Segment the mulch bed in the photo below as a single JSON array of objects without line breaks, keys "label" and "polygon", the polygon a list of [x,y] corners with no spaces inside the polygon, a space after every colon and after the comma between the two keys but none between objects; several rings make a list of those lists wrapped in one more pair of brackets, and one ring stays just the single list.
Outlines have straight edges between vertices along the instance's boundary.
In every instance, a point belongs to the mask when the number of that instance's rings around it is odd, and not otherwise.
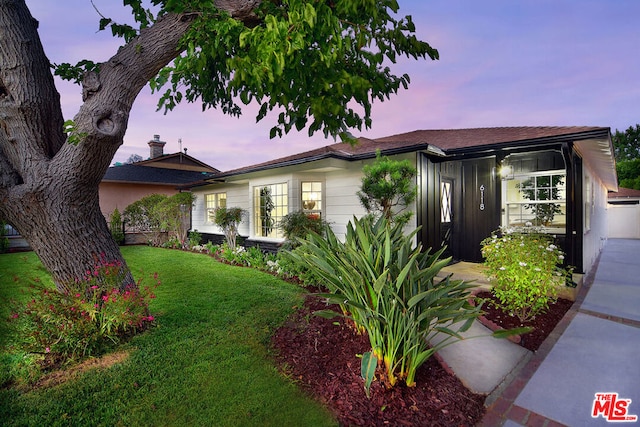
[{"label": "mulch bed", "polygon": [[380,381],[373,381],[370,392],[371,397],[367,398],[360,373],[360,359],[355,356],[370,350],[368,338],[363,335],[358,335],[343,320],[327,319],[311,314],[315,311],[328,308],[326,304],[315,296],[309,296],[303,305],[272,338],[272,342],[277,351],[280,364],[285,373],[310,394],[330,408],[341,425],[358,426],[473,426],[481,420],[485,410],[483,404],[485,396],[472,393],[454,376],[449,374],[433,357],[419,369],[416,378],[416,387],[397,386],[387,391]]},{"label": "mulch bed", "polygon": [[482,308],[485,313],[484,318],[490,321],[483,323],[493,329],[497,326],[503,329],[507,329],[523,327],[532,327],[532,331],[521,336],[518,344],[532,351],[537,351],[540,346],[573,304],[574,301],[558,298],[555,303],[550,304],[549,309],[544,313],[538,315],[532,320],[522,323],[517,317],[506,313],[498,307],[496,298],[489,292],[482,292],[477,294],[477,297],[487,300]]},{"label": "mulch bed", "polygon": [[[379,381],[373,381],[370,392],[370,399],[366,396],[360,372],[360,360],[357,356],[371,349],[366,336],[357,334],[342,318],[328,319],[313,315],[314,311],[330,308],[322,299],[309,294],[304,303],[271,338],[278,362],[284,374],[298,383],[300,387],[331,410],[341,426],[473,426],[480,422],[485,412],[484,401],[486,396],[472,393],[449,371],[442,367],[434,356],[417,371],[416,386],[411,388],[401,385],[389,390]],[[550,309],[548,314],[539,316],[524,326],[531,326],[536,329],[523,337],[520,344],[534,352],[570,307],[571,301],[559,300]],[[485,303],[485,317],[497,325],[507,328],[521,326],[515,317],[506,315],[491,304]],[[491,299],[491,294],[479,296]]]}]

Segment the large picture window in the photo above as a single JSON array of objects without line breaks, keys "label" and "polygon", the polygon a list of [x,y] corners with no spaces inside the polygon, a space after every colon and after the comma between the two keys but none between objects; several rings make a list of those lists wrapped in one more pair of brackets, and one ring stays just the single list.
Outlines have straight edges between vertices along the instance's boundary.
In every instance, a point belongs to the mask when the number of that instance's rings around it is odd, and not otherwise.
[{"label": "large picture window", "polygon": [[283,233],[279,226],[283,217],[288,214],[288,188],[286,183],[280,183],[254,187],[254,231],[256,236],[262,237],[283,238]]},{"label": "large picture window", "polygon": [[566,229],[566,174],[564,170],[557,170],[553,171],[533,172],[514,175],[504,182],[505,190],[505,226],[522,226],[528,223],[537,226],[544,226],[551,232],[564,233]]},{"label": "large picture window", "polygon": [[218,208],[226,207],[226,193],[223,192],[219,193],[206,194],[205,197],[206,222],[211,223],[215,223],[215,210]]}]

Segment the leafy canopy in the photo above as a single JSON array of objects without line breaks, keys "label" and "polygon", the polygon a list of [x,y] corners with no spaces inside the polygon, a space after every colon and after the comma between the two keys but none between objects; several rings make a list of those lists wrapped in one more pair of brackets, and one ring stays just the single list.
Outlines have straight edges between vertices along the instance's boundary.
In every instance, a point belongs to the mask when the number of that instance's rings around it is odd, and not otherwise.
[{"label": "leafy canopy", "polygon": [[620,161],[631,160],[640,158],[640,124],[636,124],[635,127],[631,126],[623,132],[616,130],[613,136],[613,142],[616,161]]},{"label": "leafy canopy", "polygon": [[[100,30],[111,29],[113,35],[131,43],[139,29],[152,26],[156,19],[167,13],[181,13],[197,17],[182,39],[183,52],[150,82],[155,93],[163,91],[157,108],[168,111],[184,100],[191,102],[200,100],[203,109],[220,108],[224,113],[234,116],[241,115],[241,104],[258,103],[260,107],[256,120],[262,120],[270,112],[278,112],[277,123],[270,131],[270,137],[281,136],[294,128],[298,130],[308,127],[309,136],[320,130],[326,135],[350,140],[349,128],[369,128],[371,124],[371,108],[374,101],[387,99],[401,88],[408,88],[409,75],[395,76],[389,67],[398,57],[439,59],[438,51],[415,36],[415,27],[411,16],[398,17],[398,2],[394,0],[263,0],[256,12],[256,20],[248,25],[215,8],[211,0],[151,0],[152,9],[145,9],[141,0],[124,0],[140,28],[118,24],[104,16],[100,21]],[[85,60],[74,66],[63,64],[56,66],[56,73],[64,78],[79,81],[83,71],[96,69],[96,64]]]},{"label": "leafy canopy", "polygon": [[640,190],[640,124],[636,124],[635,127],[631,126],[623,132],[617,130],[613,136],[613,141],[616,163],[616,169],[620,187]]}]

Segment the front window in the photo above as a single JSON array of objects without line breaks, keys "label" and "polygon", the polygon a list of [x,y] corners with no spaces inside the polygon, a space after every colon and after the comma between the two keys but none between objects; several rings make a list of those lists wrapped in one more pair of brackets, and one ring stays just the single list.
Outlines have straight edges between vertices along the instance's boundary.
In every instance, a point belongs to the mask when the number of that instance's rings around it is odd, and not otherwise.
[{"label": "front window", "polygon": [[543,226],[553,232],[564,233],[566,228],[566,174],[564,170],[554,170],[556,171],[533,172],[513,175],[510,179],[506,180],[505,226],[522,226],[529,223],[536,226]]},{"label": "front window", "polygon": [[262,237],[283,238],[283,233],[279,226],[280,222],[284,216],[288,215],[288,188],[286,183],[280,183],[254,187],[254,231],[256,236]]},{"label": "front window", "polygon": [[226,207],[226,193],[222,192],[223,193],[214,193],[205,195],[206,212],[206,222],[211,223],[215,223],[215,210],[218,208],[222,208]]},{"label": "front window", "polygon": [[301,199],[304,212],[310,215],[322,216],[322,182],[315,181],[313,182],[301,182]]}]

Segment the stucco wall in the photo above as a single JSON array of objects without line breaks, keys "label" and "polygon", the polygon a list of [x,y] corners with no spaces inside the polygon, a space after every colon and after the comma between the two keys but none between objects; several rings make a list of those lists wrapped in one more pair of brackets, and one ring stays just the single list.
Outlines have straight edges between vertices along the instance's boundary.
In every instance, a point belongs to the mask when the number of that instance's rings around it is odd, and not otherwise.
[{"label": "stucco wall", "polygon": [[107,220],[116,207],[122,213],[127,206],[136,201],[144,197],[154,193],[163,194],[170,196],[178,192],[174,186],[169,186],[145,184],[132,184],[120,183],[102,182],[99,186],[99,201],[101,211]]}]

